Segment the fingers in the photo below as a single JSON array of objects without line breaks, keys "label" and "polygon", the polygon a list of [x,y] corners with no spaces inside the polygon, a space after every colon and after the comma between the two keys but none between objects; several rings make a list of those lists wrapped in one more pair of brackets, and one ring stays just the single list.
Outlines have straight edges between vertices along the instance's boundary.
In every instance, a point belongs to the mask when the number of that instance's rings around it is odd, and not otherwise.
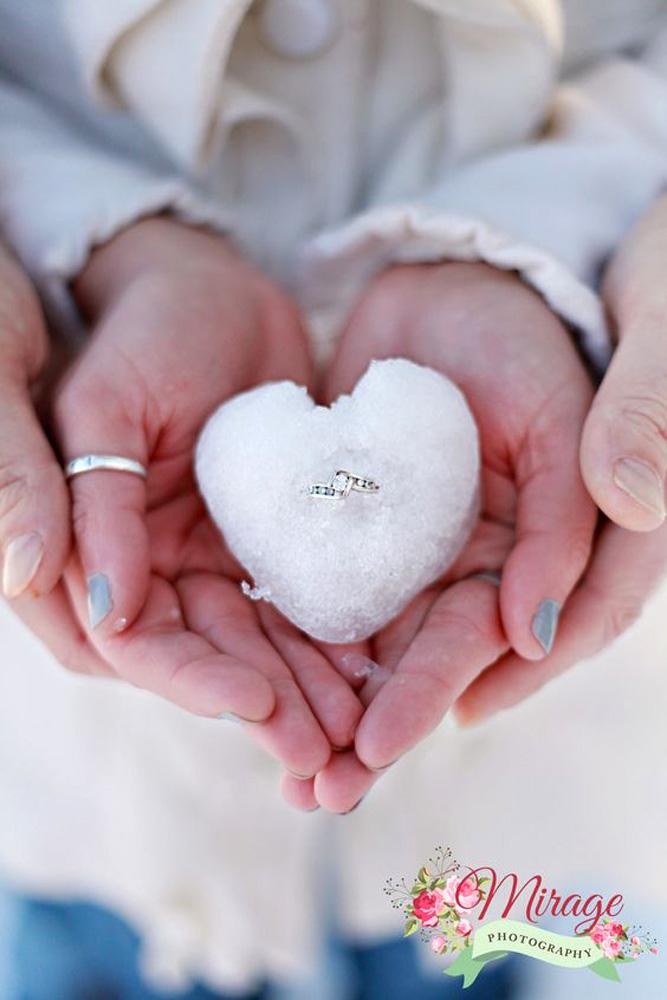
[{"label": "fingers", "polygon": [[36,599],[27,593],[13,602],[12,609],[31,631],[46,647],[63,667],[72,672],[97,676],[114,677],[114,673],[88,641],[73,612],[65,587],[61,582],[49,594]]},{"label": "fingers", "polygon": [[5,596],[12,601],[29,590],[34,595],[46,594],[55,586],[61,575],[68,555],[70,537],[68,496],[61,471],[39,424],[28,386],[39,374],[46,358],[48,344],[39,306],[26,278],[8,254],[0,246],[0,553],[2,557],[2,588]]},{"label": "fingers", "polygon": [[469,579],[451,586],[434,602],[420,629],[391,676],[376,694],[360,723],[355,741],[357,755],[362,763],[371,770],[383,769],[430,733],[462,692],[481,671],[507,650],[508,644],[500,623],[496,587],[483,580]]},{"label": "fingers", "polygon": [[301,811],[310,812],[315,811],[320,808],[314,793],[314,779],[299,779],[288,773],[284,773],[281,778],[281,792],[286,802],[293,807]]},{"label": "fingers", "polygon": [[[234,582],[208,574],[194,574],[181,580],[178,585],[187,624],[199,635],[204,636],[213,647],[247,664],[248,673],[256,672],[264,678],[274,693],[275,706],[269,720],[252,729],[252,737],[298,777],[311,777],[327,763],[331,752],[330,744],[284,661],[260,628],[255,607],[244,597]],[[343,686],[343,680],[336,676],[336,680]]]},{"label": "fingers", "polygon": [[257,609],[264,629],[272,644],[289,668],[303,695],[327,737],[331,747],[341,750],[352,745],[358,723],[363,713],[363,706],[349,684],[317,647],[272,607],[266,604]]},{"label": "fingers", "polygon": [[667,313],[660,323],[650,319],[640,329],[628,329],[621,341],[586,421],[581,446],[581,469],[587,488],[600,509],[619,526],[635,531],[652,531],[663,523],[665,516],[665,478],[667,474]]},{"label": "fingers", "polygon": [[333,754],[328,764],[314,779],[300,780],[288,774],[283,775],[281,782],[281,791],[288,804],[302,811],[313,811],[321,807],[332,813],[343,814],[351,812],[359,805],[370,789],[378,781],[380,775],[367,769],[358,759],[354,751]]},{"label": "fingers", "polygon": [[577,662],[595,654],[628,628],[638,617],[645,601],[664,576],[667,563],[667,525],[652,535],[631,533],[608,523],[600,535],[593,560],[584,580],[570,599],[564,614],[558,644],[551,655],[539,664],[529,664],[515,654],[509,654],[485,671],[465,692],[458,701],[455,712],[462,724],[474,724],[501,710],[518,703]]},{"label": "fingers", "polygon": [[0,545],[2,553],[2,587],[5,597],[12,600],[29,591],[34,595],[45,595],[56,585],[64,569],[70,547],[69,502],[62,472],[37,420],[26,382],[19,384],[4,372],[0,372]]},{"label": "fingers", "polygon": [[518,654],[526,659],[538,660],[549,654],[555,642],[560,610],[586,567],[590,555],[597,516],[595,508],[585,488],[579,469],[578,454],[580,433],[592,392],[582,371],[569,378],[564,391],[552,401],[531,424],[515,461],[517,486],[516,541],[503,569],[500,597],[502,619],[508,639]]},{"label": "fingers", "polygon": [[[77,476],[70,480],[73,528],[79,555],[87,583],[89,628],[107,635],[123,630],[136,619],[146,598],[150,566],[148,536],[145,523],[146,485],[142,477],[126,472],[100,470]],[[146,442],[140,419],[128,416],[124,408],[124,389],[115,390],[112,385],[91,374],[89,366],[75,371],[57,400],[56,421],[65,461],[91,453],[117,455],[136,460],[145,465],[148,459]]]},{"label": "fingers", "polygon": [[379,779],[380,775],[371,771],[361,763],[354,751],[334,754],[327,766],[315,777],[313,791],[316,800],[320,806],[331,812],[345,814],[357,807],[371,787]]},{"label": "fingers", "polygon": [[[220,718],[230,713],[246,721],[261,722],[270,716],[276,704],[270,682],[258,672],[234,657],[220,652],[208,641],[186,628],[177,592],[166,580],[152,576],[144,606],[135,622],[121,634],[94,632],[90,637],[96,649],[118,676],[138,687],[148,690],[194,714],[212,718]],[[86,616],[86,587],[81,569],[72,561],[65,574],[69,594],[79,620]]]}]

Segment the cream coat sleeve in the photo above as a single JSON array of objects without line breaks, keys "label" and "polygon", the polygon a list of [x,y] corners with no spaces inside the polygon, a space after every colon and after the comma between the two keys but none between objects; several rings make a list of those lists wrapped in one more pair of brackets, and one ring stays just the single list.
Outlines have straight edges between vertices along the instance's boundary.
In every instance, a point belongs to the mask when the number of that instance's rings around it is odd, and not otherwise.
[{"label": "cream coat sleeve", "polygon": [[611,60],[558,87],[547,130],[540,139],[481,157],[453,170],[445,170],[426,193],[398,203],[393,196],[394,178],[401,175],[401,159],[409,154],[409,143],[399,150],[374,191],[374,204],[346,225],[325,233],[311,247],[310,275],[316,289],[323,279],[352,296],[374,271],[396,262],[435,261],[444,259],[483,260],[495,266],[518,271],[580,335],[584,350],[599,368],[608,358],[609,344],[602,307],[595,291],[600,270],[624,233],[667,182],[667,29],[641,61]]},{"label": "cream coat sleeve", "polygon": [[67,285],[83,266],[92,247],[105,241],[127,225],[144,216],[168,210],[192,222],[208,222],[218,227],[225,227],[225,213],[199,195],[193,185],[158,158],[129,159],[120,148],[113,149],[105,138],[83,133],[77,124],[55,106],[5,81],[0,81],[0,229],[19,255],[58,321],[70,326],[77,323]]}]

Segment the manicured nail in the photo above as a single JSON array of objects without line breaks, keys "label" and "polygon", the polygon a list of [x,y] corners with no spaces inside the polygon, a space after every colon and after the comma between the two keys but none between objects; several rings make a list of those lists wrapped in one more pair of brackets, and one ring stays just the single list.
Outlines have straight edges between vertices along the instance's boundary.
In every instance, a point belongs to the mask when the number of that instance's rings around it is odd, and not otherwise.
[{"label": "manicured nail", "polygon": [[540,644],[547,655],[550,652],[553,646],[557,630],[558,622],[560,611],[560,604],[554,600],[547,599],[541,602],[534,617],[533,617],[531,626],[533,634]]},{"label": "manicured nail", "polygon": [[88,578],[88,611],[90,628],[95,629],[107,616],[113,608],[109,579],[105,574],[97,573]]},{"label": "manicured nail", "polygon": [[222,721],[227,721],[238,725],[242,724],[243,720],[239,716],[234,713],[230,712],[222,712],[217,718]]},{"label": "manicured nail", "polygon": [[622,458],[614,465],[613,476],[615,485],[641,505],[664,519],[665,515],[665,496],[664,483],[656,471],[648,464],[640,460],[629,458]]},{"label": "manicured nail", "polygon": [[26,533],[15,538],[7,545],[4,555],[2,587],[5,597],[13,600],[26,590],[34,578],[42,561],[44,550],[43,540],[38,533]]}]

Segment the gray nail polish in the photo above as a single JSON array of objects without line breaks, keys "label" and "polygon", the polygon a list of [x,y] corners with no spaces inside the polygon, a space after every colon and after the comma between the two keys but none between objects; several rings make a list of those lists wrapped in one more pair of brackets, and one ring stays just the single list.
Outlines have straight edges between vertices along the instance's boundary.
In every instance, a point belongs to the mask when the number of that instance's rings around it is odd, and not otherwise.
[{"label": "gray nail polish", "polygon": [[560,604],[554,600],[547,599],[541,602],[532,621],[531,627],[533,634],[544,650],[546,654],[549,654],[553,646],[557,630],[558,622],[560,611]]},{"label": "gray nail polish", "polygon": [[95,629],[107,616],[113,607],[110,584],[107,575],[100,573],[96,573],[88,578],[88,606],[89,622],[91,629]]},{"label": "gray nail polish", "polygon": [[234,713],[230,712],[222,712],[217,718],[222,721],[227,721],[238,725],[242,724],[242,720],[239,716]]},{"label": "gray nail polish", "polygon": [[497,587],[500,587],[501,583],[501,576],[499,572],[493,571],[486,571],[472,574],[472,579],[479,579],[488,582]]}]

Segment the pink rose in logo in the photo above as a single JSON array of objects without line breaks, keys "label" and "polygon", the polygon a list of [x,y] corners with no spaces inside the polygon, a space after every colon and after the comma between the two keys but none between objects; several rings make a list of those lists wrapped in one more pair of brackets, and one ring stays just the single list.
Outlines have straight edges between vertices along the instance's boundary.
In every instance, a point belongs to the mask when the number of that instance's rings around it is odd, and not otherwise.
[{"label": "pink rose in logo", "polygon": [[456,928],[456,932],[460,935],[466,937],[472,932],[472,925],[467,919],[463,918],[457,923]]},{"label": "pink rose in logo", "polygon": [[447,939],[442,935],[435,935],[431,940],[430,945],[431,949],[434,953],[439,954],[443,953],[446,949],[447,943]]},{"label": "pink rose in logo", "polygon": [[621,944],[617,939],[608,938],[602,945],[602,950],[606,957],[614,959],[618,955],[621,949]]},{"label": "pink rose in logo", "polygon": [[444,893],[445,902],[450,906],[459,907],[466,910],[474,908],[479,902],[481,898],[481,892],[474,876],[468,876],[462,880],[452,875],[447,880],[446,887]]},{"label": "pink rose in logo", "polygon": [[443,892],[437,888],[432,891],[424,890],[415,897],[412,905],[414,914],[421,922],[423,927],[433,927],[437,926],[439,916],[444,912],[445,906],[445,900]]},{"label": "pink rose in logo", "polygon": [[590,933],[591,938],[595,944],[600,945],[607,939],[608,935],[606,927],[603,925],[598,924],[593,927]]}]

